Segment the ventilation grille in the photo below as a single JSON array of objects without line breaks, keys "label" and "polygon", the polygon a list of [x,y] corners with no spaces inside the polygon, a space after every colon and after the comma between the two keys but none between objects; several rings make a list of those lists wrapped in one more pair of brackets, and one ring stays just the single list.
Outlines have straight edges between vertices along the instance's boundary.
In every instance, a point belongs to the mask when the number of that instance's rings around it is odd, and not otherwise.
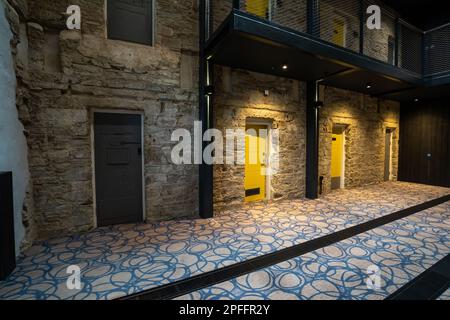
[{"label": "ventilation grille", "polygon": [[425,35],[425,51],[427,60],[426,75],[431,76],[435,75],[436,76],[441,74],[450,72],[450,25],[441,28],[430,32]]}]

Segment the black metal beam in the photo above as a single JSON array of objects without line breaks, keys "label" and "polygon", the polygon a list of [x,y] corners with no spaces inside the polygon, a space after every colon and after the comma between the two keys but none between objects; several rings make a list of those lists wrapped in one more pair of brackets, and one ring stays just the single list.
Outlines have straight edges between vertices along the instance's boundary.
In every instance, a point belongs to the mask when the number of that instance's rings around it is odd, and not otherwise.
[{"label": "black metal beam", "polygon": [[311,35],[319,37],[320,35],[320,21],[319,4],[318,0],[308,0],[307,5],[307,33]]},{"label": "black metal beam", "polygon": [[307,104],[306,109],[306,129],[307,133],[306,140],[306,197],[310,199],[317,199],[319,190],[319,174],[318,170],[319,164],[318,158],[319,148],[319,119],[317,102],[318,102],[318,81],[308,81],[306,87]]},{"label": "black metal beam", "polygon": [[401,28],[400,19],[398,18],[396,19],[395,30],[395,66],[399,67],[399,60],[400,46]]},{"label": "black metal beam", "polygon": [[206,42],[210,39],[213,33],[214,27],[214,13],[213,15],[214,9],[214,1],[210,0],[206,0],[206,4],[207,8],[205,8],[205,14],[206,14],[205,18],[208,24],[207,28],[205,25],[205,29],[207,33],[205,37],[205,41],[203,45],[204,48]]},{"label": "black metal beam", "polygon": [[428,73],[428,64],[430,60],[429,61],[427,46],[426,36],[423,32],[421,35],[421,65],[422,78],[423,77]]},{"label": "black metal beam", "polygon": [[240,10],[240,0],[230,0],[233,1],[233,9]]},{"label": "black metal beam", "polygon": [[[206,19],[210,19],[206,15],[206,0],[200,0],[199,29],[199,45],[200,51],[199,55],[200,59],[199,64],[199,119],[202,123],[202,134],[207,130],[213,126],[212,107],[212,99],[206,95],[206,87],[210,84],[207,80],[211,81],[211,69],[208,65],[209,63],[205,54],[204,47],[206,40]],[[207,144],[202,143],[201,157],[202,163],[199,168],[199,207],[200,217],[205,218],[210,218],[214,216],[213,199],[213,169],[212,165],[208,165],[203,162],[203,151]]]},{"label": "black metal beam", "polygon": [[360,54],[364,54],[364,38],[365,22],[366,12],[364,2],[364,0],[360,0],[360,13],[359,11],[360,19],[360,46],[359,50]]},{"label": "black metal beam", "polygon": [[426,87],[434,87],[439,86],[446,85],[450,84],[450,72],[449,74],[445,74],[437,76],[429,77],[425,78],[425,83]]}]

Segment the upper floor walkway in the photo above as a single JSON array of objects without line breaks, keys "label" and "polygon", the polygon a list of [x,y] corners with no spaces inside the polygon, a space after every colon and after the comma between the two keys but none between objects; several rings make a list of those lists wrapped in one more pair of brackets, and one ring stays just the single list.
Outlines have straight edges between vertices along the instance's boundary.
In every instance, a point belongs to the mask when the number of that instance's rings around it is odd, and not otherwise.
[{"label": "upper floor walkway", "polygon": [[[204,48],[207,55],[214,63],[303,80],[321,80],[325,84],[392,99],[407,100],[444,93],[450,83],[450,24],[426,31],[420,29],[405,21],[398,13],[381,2],[360,0],[207,0],[203,16],[205,20]],[[381,8],[381,29],[372,29],[368,27],[367,22],[371,15],[368,10],[373,4]]]}]

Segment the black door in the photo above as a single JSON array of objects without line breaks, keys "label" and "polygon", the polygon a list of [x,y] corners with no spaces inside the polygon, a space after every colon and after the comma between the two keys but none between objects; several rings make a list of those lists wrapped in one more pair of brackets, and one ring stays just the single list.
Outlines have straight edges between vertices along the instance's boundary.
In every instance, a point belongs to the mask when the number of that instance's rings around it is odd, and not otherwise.
[{"label": "black door", "polygon": [[402,104],[400,128],[401,132],[400,140],[399,169],[399,180],[448,187],[450,187],[450,141],[449,137],[450,131],[450,108],[447,107],[447,101],[426,101],[421,104],[416,103],[408,104]]},{"label": "black door", "polygon": [[97,218],[98,226],[139,222],[143,221],[142,158],[141,115],[94,113],[95,149],[95,169]]}]

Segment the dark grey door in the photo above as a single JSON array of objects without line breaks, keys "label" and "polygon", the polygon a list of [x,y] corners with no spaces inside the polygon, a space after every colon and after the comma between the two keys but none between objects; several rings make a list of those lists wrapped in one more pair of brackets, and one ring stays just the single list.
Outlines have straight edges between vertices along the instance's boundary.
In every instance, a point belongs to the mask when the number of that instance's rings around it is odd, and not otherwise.
[{"label": "dark grey door", "polygon": [[96,198],[98,226],[139,222],[143,221],[142,158],[141,115],[94,113],[95,164]]}]

